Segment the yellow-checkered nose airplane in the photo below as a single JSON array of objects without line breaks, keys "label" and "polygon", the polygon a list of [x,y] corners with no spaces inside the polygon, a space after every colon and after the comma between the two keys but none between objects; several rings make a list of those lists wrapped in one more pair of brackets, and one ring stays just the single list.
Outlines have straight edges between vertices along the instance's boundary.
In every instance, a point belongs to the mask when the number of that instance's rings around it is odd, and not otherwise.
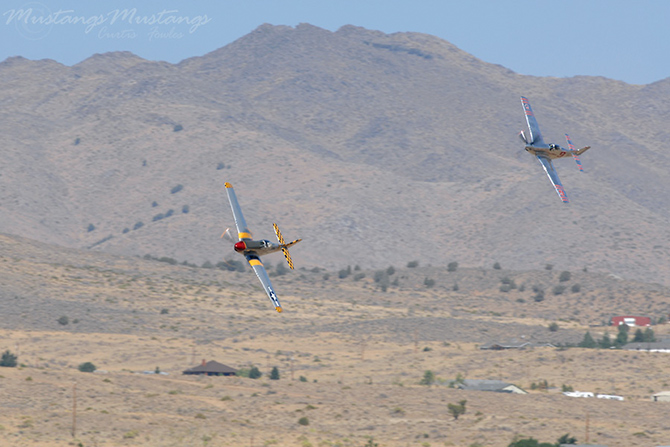
[{"label": "yellow-checkered nose airplane", "polygon": [[267,240],[253,240],[252,235],[247,226],[233,188],[231,184],[226,182],[225,185],[228,197],[233,214],[237,231],[237,239],[230,234],[230,229],[227,229],[222,236],[226,236],[233,241],[238,240],[234,245],[235,251],[244,255],[246,259],[256,274],[268,296],[279,313],[283,311],[276,294],[273,289],[268,275],[260,259],[260,256],[276,252],[282,250],[290,268],[294,268],[293,263],[288,250],[289,247],[301,241],[301,238],[285,244],[285,242],[277,224],[273,224],[275,234],[279,244],[275,244]]}]

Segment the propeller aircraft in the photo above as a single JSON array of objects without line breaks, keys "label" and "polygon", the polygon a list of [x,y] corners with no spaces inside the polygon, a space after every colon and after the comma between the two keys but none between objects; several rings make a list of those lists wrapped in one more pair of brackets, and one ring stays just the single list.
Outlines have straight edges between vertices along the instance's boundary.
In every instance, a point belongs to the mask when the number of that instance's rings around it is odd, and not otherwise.
[{"label": "propeller aircraft", "polygon": [[[261,283],[266,293],[272,302],[277,312],[282,312],[282,308],[275,292],[273,288],[266,270],[261,261],[260,256],[276,252],[281,250],[283,253],[290,268],[294,268],[293,263],[288,250],[289,247],[301,241],[301,238],[286,244],[277,224],[273,223],[273,225],[278,244],[274,244],[268,240],[253,240],[253,237],[247,226],[233,188],[231,184],[226,181],[225,186],[234,218],[237,231],[237,242],[235,242],[233,247],[235,251],[244,255],[247,261],[254,271]],[[222,235],[234,243],[235,239],[230,232],[229,227]]]},{"label": "propeller aircraft", "polygon": [[525,134],[523,130],[518,135],[525,144],[525,150],[536,156],[543,167],[554,187],[560,199],[565,203],[569,202],[565,192],[552,162],[553,159],[563,158],[572,156],[581,172],[583,172],[583,168],[579,156],[591,147],[589,146],[576,150],[568,134],[565,134],[568,146],[568,149],[563,148],[556,144],[546,144],[543,139],[537,121],[527,98],[521,97],[522,104],[525,114],[529,132],[528,138]]}]

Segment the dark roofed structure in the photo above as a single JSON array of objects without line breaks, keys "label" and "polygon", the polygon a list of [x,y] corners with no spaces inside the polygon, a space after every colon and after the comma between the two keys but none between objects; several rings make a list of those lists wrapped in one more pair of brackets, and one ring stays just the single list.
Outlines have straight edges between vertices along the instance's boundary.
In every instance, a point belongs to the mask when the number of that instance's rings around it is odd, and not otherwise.
[{"label": "dark roofed structure", "polygon": [[466,379],[461,382],[454,385],[457,388],[465,390],[488,391],[505,393],[526,394],[528,393],[526,391],[512,384],[498,380],[488,380]]},{"label": "dark roofed structure", "polygon": [[221,376],[229,376],[236,375],[237,370],[228,366],[212,360],[207,362],[203,358],[201,365],[183,371],[183,374],[196,375],[203,375],[201,374],[212,376],[212,375]]}]

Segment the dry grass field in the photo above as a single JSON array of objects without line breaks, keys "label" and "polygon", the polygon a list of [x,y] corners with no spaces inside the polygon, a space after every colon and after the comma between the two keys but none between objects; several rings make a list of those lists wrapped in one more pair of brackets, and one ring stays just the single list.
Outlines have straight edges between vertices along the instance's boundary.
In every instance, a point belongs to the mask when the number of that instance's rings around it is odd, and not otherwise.
[{"label": "dry grass field", "polygon": [[[514,438],[530,436],[551,443],[567,432],[583,441],[615,446],[645,446],[665,444],[670,438],[664,403],[651,402],[650,394],[670,388],[670,355],[622,351],[548,347],[492,352],[478,349],[483,342],[518,340],[576,344],[588,329],[597,338],[608,329],[601,324],[607,311],[662,315],[667,289],[578,271],[567,284],[581,283],[580,293],[551,294],[559,271],[520,272],[459,268],[455,273],[436,267],[395,268],[385,293],[373,279],[377,272],[357,270],[344,279],[336,272],[298,270],[272,278],[286,311],[277,315],[249,272],[229,272],[59,248],[14,237],[1,236],[2,324],[0,348],[18,354],[20,367],[0,369],[0,444],[15,446],[316,446],[507,446]],[[204,360],[215,360],[236,368],[259,367],[262,378],[184,376],[180,372]],[[502,379],[529,391],[528,396],[459,390],[447,386],[459,376],[471,379]],[[563,384],[578,390],[622,395],[626,401],[569,398],[559,393]],[[446,405],[466,399],[467,412],[456,421],[449,415]],[[509,292],[499,292],[501,278],[513,278],[518,288]],[[531,287],[540,285],[547,290],[544,301],[534,302]],[[99,368],[96,373],[81,373],[76,366],[89,360]],[[438,379],[432,387],[419,384],[427,369]],[[534,384],[547,380],[549,390],[532,390]],[[658,337],[668,333],[666,325],[653,327]],[[274,366],[280,370],[280,380],[268,380]],[[142,374],[159,368],[169,375]],[[424,286],[425,277],[436,279],[433,287]],[[72,417],[76,383],[76,425]],[[546,328],[552,321],[559,325],[555,333]],[[61,316],[68,316],[68,325],[57,323]],[[304,416],[309,425],[297,423]]]}]

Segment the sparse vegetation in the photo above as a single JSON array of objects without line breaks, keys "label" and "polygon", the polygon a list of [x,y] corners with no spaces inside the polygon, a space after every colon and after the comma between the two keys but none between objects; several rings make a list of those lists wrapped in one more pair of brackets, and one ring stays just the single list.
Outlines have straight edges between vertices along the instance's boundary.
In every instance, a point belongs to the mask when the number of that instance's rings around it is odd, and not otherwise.
[{"label": "sparse vegetation", "polygon": [[184,188],[182,184],[178,184],[172,188],[170,192],[171,194],[175,194],[183,190],[183,188]]},{"label": "sparse vegetation", "polygon": [[422,385],[430,386],[434,384],[436,380],[434,373],[430,370],[426,370],[424,373],[423,377],[419,383]]},{"label": "sparse vegetation", "polygon": [[81,363],[78,367],[78,370],[82,372],[93,372],[97,369],[95,365],[93,363],[89,362],[83,362],[85,363]]},{"label": "sparse vegetation", "polygon": [[183,130],[183,126],[181,124],[176,124],[173,128],[173,130],[174,132],[178,132],[182,130]]},{"label": "sparse vegetation", "polygon": [[16,367],[17,365],[17,356],[12,353],[11,351],[7,350],[2,354],[2,356],[0,359],[0,367]]},{"label": "sparse vegetation", "polygon": [[304,426],[310,425],[309,424],[309,419],[306,417],[301,417],[300,419],[299,417],[298,424]]},{"label": "sparse vegetation", "polygon": [[501,266],[499,262],[495,262],[493,265],[493,269],[498,270],[502,269],[501,268]]},{"label": "sparse vegetation", "polygon": [[58,318],[57,321],[60,325],[68,325],[69,323],[69,318],[66,316],[62,316]]},{"label": "sparse vegetation", "polygon": [[407,267],[410,268],[414,268],[418,267],[419,263],[418,261],[410,261],[407,263]]},{"label": "sparse vegetation", "polygon": [[571,277],[571,273],[568,271],[564,271],[560,273],[559,277],[559,281],[561,282],[565,282],[570,281]]},{"label": "sparse vegetation", "polygon": [[458,267],[458,262],[450,262],[447,266],[447,271],[449,272],[453,272],[457,271]]},{"label": "sparse vegetation", "polygon": [[467,401],[466,400],[462,400],[457,404],[450,403],[447,405],[449,414],[456,420],[462,415],[466,413],[466,405]]}]

